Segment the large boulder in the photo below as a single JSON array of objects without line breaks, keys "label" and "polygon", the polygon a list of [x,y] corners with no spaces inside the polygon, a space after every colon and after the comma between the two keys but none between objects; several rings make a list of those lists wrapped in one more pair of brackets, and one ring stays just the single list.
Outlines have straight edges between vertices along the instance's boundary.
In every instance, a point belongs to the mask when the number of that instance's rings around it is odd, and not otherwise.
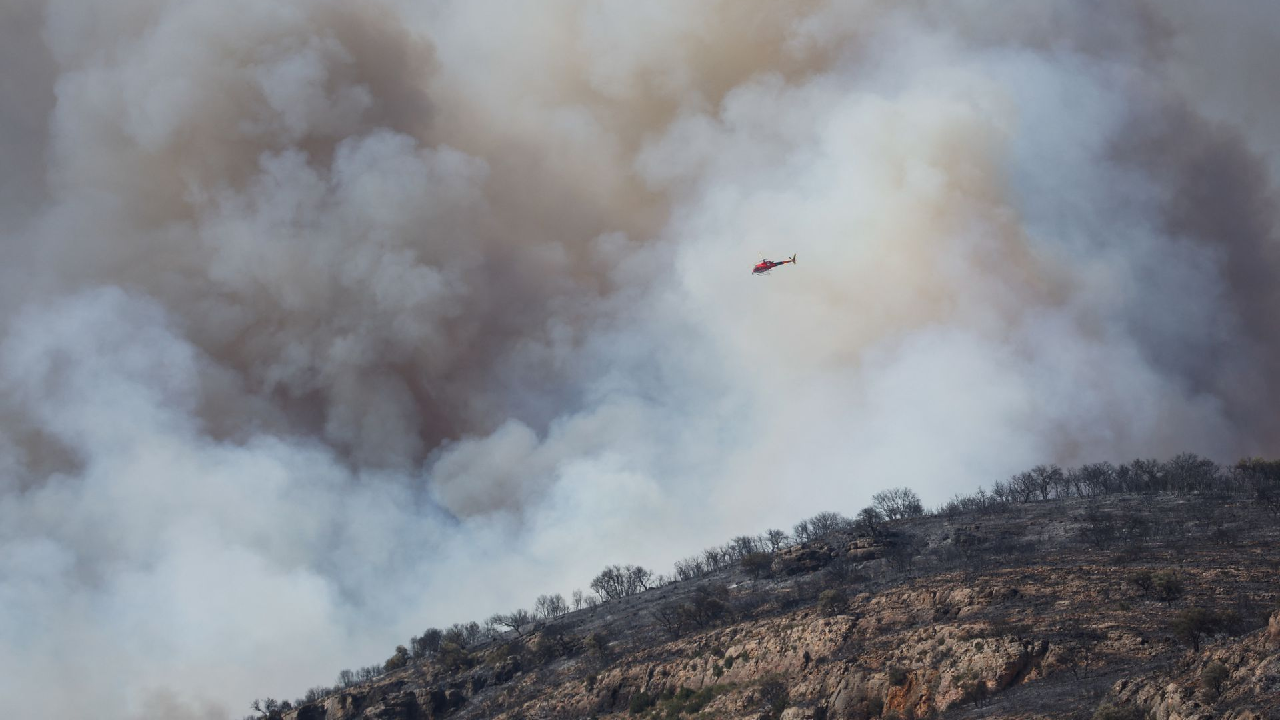
[{"label": "large boulder", "polygon": [[834,557],[829,548],[802,547],[780,554],[773,562],[771,568],[775,575],[793,575],[814,572],[821,569],[830,563]]}]

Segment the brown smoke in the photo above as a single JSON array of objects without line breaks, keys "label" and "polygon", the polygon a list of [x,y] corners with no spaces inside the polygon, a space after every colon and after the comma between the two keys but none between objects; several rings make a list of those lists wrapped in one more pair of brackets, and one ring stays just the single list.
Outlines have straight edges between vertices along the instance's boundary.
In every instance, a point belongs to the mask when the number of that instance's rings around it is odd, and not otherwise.
[{"label": "brown smoke", "polygon": [[[239,716],[252,696],[300,692],[350,664],[368,664],[425,627],[519,606],[540,592],[568,591],[610,561],[663,565],[703,544],[829,508],[851,513],[883,486],[910,484],[930,502],[1033,464],[1201,452],[1221,460],[1276,451],[1277,258],[1277,97],[1268,84],[1277,29],[1274,4],[1106,3],[695,1],[343,3],[338,0],[18,1],[0,9],[0,250],[0,629],[0,712],[17,717]],[[795,253],[799,264],[753,279],[750,264]],[[46,704],[68,682],[79,694]]]}]

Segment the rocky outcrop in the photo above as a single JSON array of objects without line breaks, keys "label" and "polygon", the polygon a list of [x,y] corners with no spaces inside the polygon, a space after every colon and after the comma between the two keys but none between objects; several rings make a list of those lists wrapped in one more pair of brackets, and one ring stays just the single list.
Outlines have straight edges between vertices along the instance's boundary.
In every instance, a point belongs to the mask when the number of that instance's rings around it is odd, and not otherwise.
[{"label": "rocky outcrop", "polygon": [[[1120,680],[1112,693],[1119,702],[1139,707],[1150,713],[1153,720],[1273,720],[1280,715],[1280,654],[1276,653],[1280,613],[1272,614],[1267,628],[1239,639],[1226,639],[1206,647],[1203,653],[1186,661],[1182,671],[1171,675]],[[1216,682],[1211,679],[1213,665],[1223,669]]]},{"label": "rocky outcrop", "polygon": [[[771,577],[736,571],[679,583],[577,613],[559,625],[556,644],[542,641],[546,627],[469,651],[462,668],[451,670],[418,663],[284,714],[284,720],[489,720],[685,716],[797,720],[980,713],[985,718],[1090,717],[1100,700],[1149,712],[1154,720],[1274,720],[1280,694],[1280,613],[1247,618],[1255,632],[1241,637],[1209,636],[1195,655],[1174,637],[1170,625],[1180,610],[1191,607],[1273,608],[1280,595],[1270,563],[1280,532],[1269,532],[1247,549],[1187,543],[1183,534],[1169,534],[1179,545],[1165,548],[1150,540],[1135,565],[1118,568],[1115,556],[1074,540],[1071,513],[1046,510],[1042,517],[991,516],[961,524],[933,518],[912,534],[892,526],[876,538],[836,535],[774,553]],[[1151,598],[1131,578],[1137,571],[1175,571],[1183,591],[1174,601]],[[1019,548],[1049,537],[1062,544],[1029,558]],[[996,560],[980,557],[985,548],[997,548]],[[1159,499],[1134,499],[1146,511]]]},{"label": "rocky outcrop", "polygon": [[791,576],[819,571],[837,560],[845,560],[857,564],[866,563],[883,558],[889,545],[881,539],[866,537],[857,537],[842,542],[816,541],[783,550],[776,554],[771,568],[774,575]]},{"label": "rocky outcrop", "polygon": [[830,547],[822,546],[811,546],[807,545],[789,549],[779,553],[773,561],[771,568],[774,575],[789,576],[805,573],[811,573],[822,569],[832,562],[836,556],[834,551]]},{"label": "rocky outcrop", "polygon": [[520,658],[512,657],[457,674],[435,673],[447,677],[447,682],[432,681],[433,674],[422,668],[412,668],[397,672],[374,682],[339,691],[315,703],[304,705],[281,715],[282,720],[428,720],[449,716],[465,706],[471,698],[487,689],[509,683],[521,672]]}]

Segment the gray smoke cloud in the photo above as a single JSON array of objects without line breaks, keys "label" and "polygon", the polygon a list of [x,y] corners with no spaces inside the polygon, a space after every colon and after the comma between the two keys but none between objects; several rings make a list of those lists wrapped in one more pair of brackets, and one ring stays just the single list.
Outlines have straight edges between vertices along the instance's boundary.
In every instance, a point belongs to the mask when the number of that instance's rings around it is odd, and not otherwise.
[{"label": "gray smoke cloud", "polygon": [[[1277,189],[1280,99],[1271,81],[1280,7],[1270,2],[1036,2],[581,2],[249,0],[11,1],[0,8],[0,405],[0,715],[54,718],[242,717],[254,696],[295,697],[350,667],[377,662],[422,629],[525,606],[538,594],[582,588],[604,564],[630,561],[661,568],[703,546],[830,509],[853,513],[878,489],[908,484],[932,504],[1033,465],[1199,452],[1221,460],[1277,451]],[[796,253],[801,260],[763,280],[746,274],[753,261]]]}]

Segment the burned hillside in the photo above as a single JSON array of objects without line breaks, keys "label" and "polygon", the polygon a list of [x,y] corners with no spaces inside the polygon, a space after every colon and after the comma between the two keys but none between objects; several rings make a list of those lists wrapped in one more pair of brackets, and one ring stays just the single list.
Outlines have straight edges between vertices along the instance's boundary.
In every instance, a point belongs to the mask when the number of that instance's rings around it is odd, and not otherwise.
[{"label": "burned hillside", "polygon": [[316,689],[299,702],[260,701],[258,716],[296,720],[646,717],[861,718],[1183,718],[1200,717],[1267,718],[1280,703],[1279,617],[1280,585],[1280,463],[1250,460],[1225,469],[1192,455],[1165,462],[1140,461],[1122,466],[1040,467],[926,513],[905,487],[881,494],[852,520],[832,511],[801,522],[792,530],[742,538],[683,561],[666,577],[632,566],[606,568],[593,584],[600,596],[576,593],[572,603],[544,595],[534,608],[416,636],[379,667],[341,673],[337,687]]}]

